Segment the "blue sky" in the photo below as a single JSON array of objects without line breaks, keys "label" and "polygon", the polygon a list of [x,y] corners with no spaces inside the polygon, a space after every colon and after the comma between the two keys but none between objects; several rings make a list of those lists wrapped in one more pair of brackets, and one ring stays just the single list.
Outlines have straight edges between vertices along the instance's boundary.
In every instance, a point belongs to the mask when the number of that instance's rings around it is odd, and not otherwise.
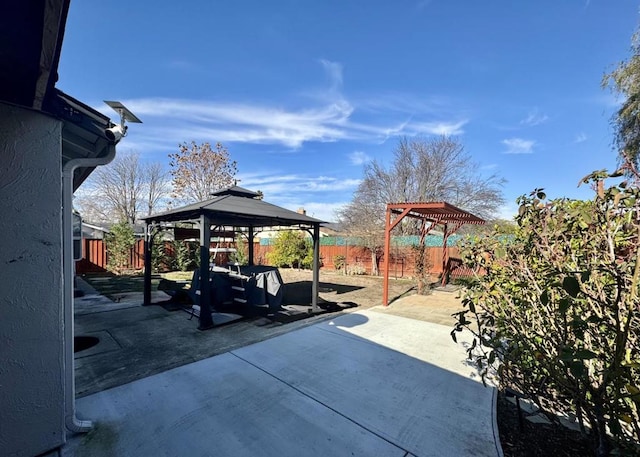
[{"label": "blue sky", "polygon": [[263,191],[266,200],[293,209],[304,206],[310,215],[333,221],[333,210],[349,201],[363,174],[363,164],[373,159],[388,165],[399,136],[457,135],[484,173],[496,173],[507,179],[502,217],[514,214],[516,197],[537,187],[545,187],[549,195],[587,198],[592,194],[576,185],[583,176],[596,169],[615,167],[610,118],[617,104],[616,97],[599,86],[603,75],[628,56],[631,36],[637,26],[640,2],[628,0],[452,0],[392,1],[371,0],[175,1],[112,0],[108,2],[72,1],[59,68],[58,88],[117,119],[101,100],[120,100],[145,122],[130,127],[128,136],[117,146],[119,151],[135,150],[143,159],[168,164],[168,156],[182,142],[223,142],[238,165],[240,186]]}]

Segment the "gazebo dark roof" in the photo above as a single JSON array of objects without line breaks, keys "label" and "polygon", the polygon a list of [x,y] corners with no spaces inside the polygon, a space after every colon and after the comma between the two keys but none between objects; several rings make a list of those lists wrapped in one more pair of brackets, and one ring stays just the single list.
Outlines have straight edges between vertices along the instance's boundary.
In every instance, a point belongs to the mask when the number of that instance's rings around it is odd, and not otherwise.
[{"label": "gazebo dark roof", "polygon": [[[254,228],[286,226],[308,230],[312,234],[313,244],[312,310],[317,312],[320,259],[319,251],[320,225],[326,222],[263,201],[258,193],[236,186],[213,192],[213,198],[143,218],[146,224],[145,255],[144,304],[151,304],[151,257],[153,238],[148,227],[161,222],[199,221],[200,241],[200,259],[199,274],[201,284],[209,284],[211,226],[248,227],[248,265],[253,265],[253,253],[254,247],[253,238]],[[204,330],[214,327],[210,309],[211,288],[200,286],[200,306],[199,329]]]},{"label": "gazebo dark roof", "polygon": [[212,192],[213,198],[142,218],[149,224],[156,222],[173,222],[198,219],[203,214],[208,216],[215,225],[267,227],[272,226],[291,226],[296,225],[311,226],[324,223],[324,221],[280,207],[256,198],[261,194],[236,186]]},{"label": "gazebo dark roof", "polygon": [[256,198],[261,196],[261,194],[257,192],[252,191],[236,185],[216,191],[212,192],[211,195],[216,196],[228,195],[232,195],[251,198]]}]

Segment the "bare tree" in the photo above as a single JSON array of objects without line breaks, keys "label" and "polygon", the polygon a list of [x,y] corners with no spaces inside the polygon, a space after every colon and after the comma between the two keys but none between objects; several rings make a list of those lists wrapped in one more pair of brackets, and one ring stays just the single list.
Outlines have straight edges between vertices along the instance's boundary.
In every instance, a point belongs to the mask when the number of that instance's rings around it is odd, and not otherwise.
[{"label": "bare tree", "polygon": [[146,198],[146,215],[150,215],[161,206],[163,202],[171,193],[171,184],[168,174],[160,163],[151,163],[144,169],[145,181],[144,191]]},{"label": "bare tree", "polygon": [[102,197],[113,211],[118,221],[125,221],[131,224],[135,223],[139,205],[142,199],[143,180],[139,160],[138,154],[134,153],[128,153],[117,157],[112,163],[105,167],[100,167],[95,171],[96,177],[95,182]]},{"label": "bare tree", "polygon": [[[385,209],[388,202],[445,201],[487,219],[495,213],[504,201],[501,191],[503,180],[494,174],[487,176],[480,175],[478,166],[465,151],[461,142],[451,137],[442,136],[434,139],[401,139],[394,151],[394,161],[388,169],[379,163],[374,161],[365,166],[364,177],[349,204],[338,212],[339,221],[354,235],[358,237],[372,255],[372,274],[378,274],[378,262],[380,258],[384,241]],[[416,233],[417,227],[410,219],[401,224],[399,230],[405,234]]]},{"label": "bare tree", "polygon": [[377,206],[372,204],[368,197],[369,192],[366,191],[354,193],[354,198],[350,204],[338,211],[338,216],[341,226],[344,227],[349,234],[358,239],[358,243],[368,251],[371,255],[372,275],[379,275],[379,261],[383,253],[384,241],[384,209],[380,212]]},{"label": "bare tree", "polygon": [[119,154],[111,164],[97,169],[76,195],[74,203],[82,213],[85,219],[97,222],[104,222],[125,221],[133,225],[141,216],[151,214],[162,201],[168,197],[170,188],[166,173],[163,172],[162,165],[157,163],[141,163],[138,153],[131,152]]},{"label": "bare tree", "polygon": [[205,200],[211,198],[211,192],[234,184],[234,177],[237,172],[237,165],[235,161],[231,161],[227,149],[220,143],[216,143],[214,150],[208,142],[199,145],[193,140],[189,145],[186,143],[179,145],[179,152],[169,154],[174,193],[174,197],[184,202],[192,202]]}]

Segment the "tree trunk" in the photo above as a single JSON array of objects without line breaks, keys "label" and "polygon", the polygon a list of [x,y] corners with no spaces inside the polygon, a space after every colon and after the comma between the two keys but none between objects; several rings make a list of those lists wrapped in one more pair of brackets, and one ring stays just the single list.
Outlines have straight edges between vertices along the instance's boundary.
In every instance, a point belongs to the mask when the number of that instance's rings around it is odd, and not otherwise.
[{"label": "tree trunk", "polygon": [[379,271],[377,259],[377,255],[375,250],[371,250],[371,275],[374,276],[379,276]]}]

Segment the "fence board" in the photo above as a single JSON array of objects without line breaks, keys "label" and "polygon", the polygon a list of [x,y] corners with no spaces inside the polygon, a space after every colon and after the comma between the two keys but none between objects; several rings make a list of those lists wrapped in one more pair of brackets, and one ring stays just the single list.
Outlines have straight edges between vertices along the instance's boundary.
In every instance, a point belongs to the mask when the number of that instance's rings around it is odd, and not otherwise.
[{"label": "fence board", "polygon": [[[371,274],[372,268],[372,261],[370,253],[364,248],[360,246],[338,245],[320,245],[321,267],[330,270],[335,270],[335,261],[337,256],[344,256],[347,268],[361,270],[367,274]],[[104,241],[96,239],[85,239],[83,245],[84,258],[76,263],[76,270],[78,274],[102,272],[106,271],[108,258]],[[390,253],[389,275],[396,278],[411,277],[415,275],[415,257],[411,246],[393,246]],[[429,272],[434,275],[440,275],[443,270],[443,252],[442,247],[427,247],[426,251],[429,262]],[[140,270],[144,268],[144,240],[140,239],[136,242],[129,255],[129,269]],[[254,243],[254,263],[269,266],[268,255],[272,250],[272,246]],[[450,246],[446,249],[451,266],[459,265],[459,251],[457,247]],[[453,277],[465,276],[471,273],[467,269],[460,267],[451,272]],[[378,260],[379,271],[382,272],[384,267],[384,260],[381,255]],[[218,262],[223,263],[223,254],[219,254]]]}]

